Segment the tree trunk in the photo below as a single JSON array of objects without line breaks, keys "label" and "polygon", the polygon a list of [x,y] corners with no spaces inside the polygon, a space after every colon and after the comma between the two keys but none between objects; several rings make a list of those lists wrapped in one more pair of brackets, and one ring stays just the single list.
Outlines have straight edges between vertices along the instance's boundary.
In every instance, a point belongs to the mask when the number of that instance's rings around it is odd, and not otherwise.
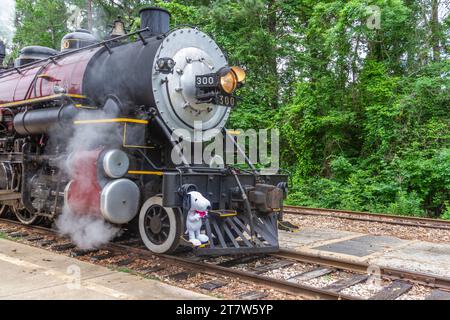
[{"label": "tree trunk", "polygon": [[[278,75],[277,64],[277,53],[276,42],[272,48],[272,52],[269,55],[270,59],[269,64],[269,69],[274,78],[276,83],[274,83],[273,92],[270,103],[271,108],[275,109],[278,108],[279,96],[279,82],[280,80]],[[267,25],[268,31],[272,38],[272,39],[276,39],[277,35],[277,15],[276,0],[269,0],[267,8],[268,12],[267,19],[268,17]]]},{"label": "tree trunk", "polygon": [[431,18],[430,22],[431,36],[431,44],[433,51],[433,61],[440,61],[440,35],[439,28],[440,30],[439,21],[439,0],[431,0]]},{"label": "tree trunk", "polygon": [[87,0],[87,13],[88,25],[88,29],[91,33],[93,30],[93,21],[92,4],[92,0]]}]

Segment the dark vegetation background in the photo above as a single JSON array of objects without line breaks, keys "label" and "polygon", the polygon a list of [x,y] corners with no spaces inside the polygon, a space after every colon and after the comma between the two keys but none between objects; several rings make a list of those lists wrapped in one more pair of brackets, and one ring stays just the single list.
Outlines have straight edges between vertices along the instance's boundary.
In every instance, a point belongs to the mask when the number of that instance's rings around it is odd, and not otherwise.
[{"label": "dark vegetation background", "polygon": [[[119,0],[16,0],[16,33],[11,48],[13,57],[21,46],[36,44],[59,49],[61,37],[70,30],[73,17],[81,14],[81,27],[93,29],[100,37],[110,30],[108,26],[119,14],[131,30],[139,28],[137,9],[148,2],[171,10],[173,25],[188,24],[198,26],[212,35],[228,54],[231,64],[244,66],[248,73],[247,86],[241,90],[242,102],[232,113],[230,128],[278,128],[281,133],[282,166],[291,172],[293,185],[288,200],[289,204],[423,216],[428,215],[450,218],[450,123],[449,0],[278,0],[191,0],[155,1]],[[381,10],[379,29],[374,18],[373,4]]]}]

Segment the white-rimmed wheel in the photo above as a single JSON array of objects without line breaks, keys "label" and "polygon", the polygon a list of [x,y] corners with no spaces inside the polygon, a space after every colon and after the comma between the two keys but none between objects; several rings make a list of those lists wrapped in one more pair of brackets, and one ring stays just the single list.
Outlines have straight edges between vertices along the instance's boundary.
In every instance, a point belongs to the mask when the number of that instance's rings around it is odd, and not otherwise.
[{"label": "white-rimmed wheel", "polygon": [[[11,190],[12,185],[13,181],[13,170],[10,164],[6,163],[1,163],[0,166],[0,189],[5,190]],[[0,208],[0,217],[4,215],[8,212],[8,207],[10,206],[1,203]]]},{"label": "white-rimmed wheel", "polygon": [[22,223],[28,225],[34,224],[38,224],[41,220],[41,217],[29,211],[25,208],[17,206],[12,206],[12,210],[18,220]]},{"label": "white-rimmed wheel", "polygon": [[181,212],[172,208],[162,207],[162,197],[156,196],[147,200],[141,208],[139,218],[139,230],[141,238],[148,249],[153,252],[158,253],[170,253],[176,250],[179,244],[183,229],[182,217]]},{"label": "white-rimmed wheel", "polygon": [[6,205],[0,205],[0,216],[1,218],[4,214],[5,216],[8,210],[8,206]]}]

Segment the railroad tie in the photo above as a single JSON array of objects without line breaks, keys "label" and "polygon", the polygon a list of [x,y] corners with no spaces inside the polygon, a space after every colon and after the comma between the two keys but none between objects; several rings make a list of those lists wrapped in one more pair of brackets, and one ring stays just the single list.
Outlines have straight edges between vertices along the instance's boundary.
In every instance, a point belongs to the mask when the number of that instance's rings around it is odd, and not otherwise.
[{"label": "railroad tie", "polygon": [[41,240],[37,242],[40,246],[45,247],[55,242],[54,240],[49,240],[43,239],[45,240]]},{"label": "railroad tie", "polygon": [[164,268],[160,266],[154,266],[150,267],[146,267],[138,269],[138,272],[145,274],[153,273],[159,271],[163,270]]},{"label": "railroad tie", "polygon": [[240,264],[249,263],[263,258],[266,256],[255,255],[257,256],[245,256],[229,260],[218,264],[219,266],[226,267],[232,267]]},{"label": "railroad tie", "polygon": [[282,260],[274,263],[269,264],[256,267],[257,268],[253,268],[253,272],[257,274],[260,274],[273,270],[285,268],[294,264],[294,262],[289,260]]},{"label": "railroad tie", "polygon": [[44,237],[42,236],[28,236],[30,237],[26,237],[25,240],[30,242],[34,242],[44,239]]},{"label": "railroad tie", "polygon": [[369,300],[394,300],[405,293],[409,291],[413,286],[413,285],[407,282],[396,280],[397,281],[393,281],[390,285],[385,287],[380,291],[368,299]]},{"label": "railroad tie", "polygon": [[226,285],[227,285],[227,283],[223,281],[217,280],[213,280],[208,282],[207,282],[200,285],[199,287],[202,289],[204,289],[210,291],[217,289]]},{"label": "railroad tie", "polygon": [[186,280],[191,277],[195,275],[197,273],[195,272],[181,272],[173,274],[172,274],[167,277],[169,278],[176,281],[182,281]]},{"label": "railroad tie", "polygon": [[132,258],[126,258],[124,259],[123,259],[115,263],[118,266],[125,266],[130,264],[136,260]]},{"label": "railroad tie", "polygon": [[291,282],[302,282],[311,280],[331,273],[335,271],[335,269],[322,267],[316,269],[299,274],[289,278],[288,281]]},{"label": "railroad tie", "polygon": [[80,249],[76,249],[72,251],[71,250],[70,256],[73,257],[77,257],[84,256],[89,254],[98,252],[100,250],[96,249],[86,249],[88,250]]},{"label": "railroad tie", "polygon": [[21,238],[25,237],[29,235],[27,232],[23,232],[19,231],[17,232],[13,232],[9,234],[9,236],[14,237]]},{"label": "railroad tie", "polygon": [[324,290],[328,290],[332,291],[337,292],[365,281],[368,279],[368,275],[362,275],[359,274],[351,276],[351,277],[339,280],[323,288]]},{"label": "railroad tie", "polygon": [[91,260],[96,262],[110,258],[114,256],[115,254],[113,253],[108,251],[107,253],[93,256],[90,258]]},{"label": "railroad tie", "polygon": [[239,295],[238,298],[240,300],[257,300],[262,299],[268,296],[266,293],[257,291],[252,291]]},{"label": "railroad tie", "polygon": [[63,251],[71,249],[76,247],[76,245],[72,243],[65,243],[61,244],[56,244],[51,247],[52,250],[59,251]]}]

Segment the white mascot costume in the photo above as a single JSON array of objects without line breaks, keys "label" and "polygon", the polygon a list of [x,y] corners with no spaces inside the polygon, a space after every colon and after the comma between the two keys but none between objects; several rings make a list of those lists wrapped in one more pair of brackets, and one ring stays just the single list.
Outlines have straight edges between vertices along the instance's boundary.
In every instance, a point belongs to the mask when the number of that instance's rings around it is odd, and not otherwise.
[{"label": "white mascot costume", "polygon": [[186,233],[189,234],[189,241],[195,246],[199,246],[209,240],[208,236],[200,233],[202,225],[202,218],[206,216],[208,211],[211,207],[210,201],[205,198],[200,192],[193,191],[186,194],[187,199],[187,209],[188,211],[186,225]]}]

